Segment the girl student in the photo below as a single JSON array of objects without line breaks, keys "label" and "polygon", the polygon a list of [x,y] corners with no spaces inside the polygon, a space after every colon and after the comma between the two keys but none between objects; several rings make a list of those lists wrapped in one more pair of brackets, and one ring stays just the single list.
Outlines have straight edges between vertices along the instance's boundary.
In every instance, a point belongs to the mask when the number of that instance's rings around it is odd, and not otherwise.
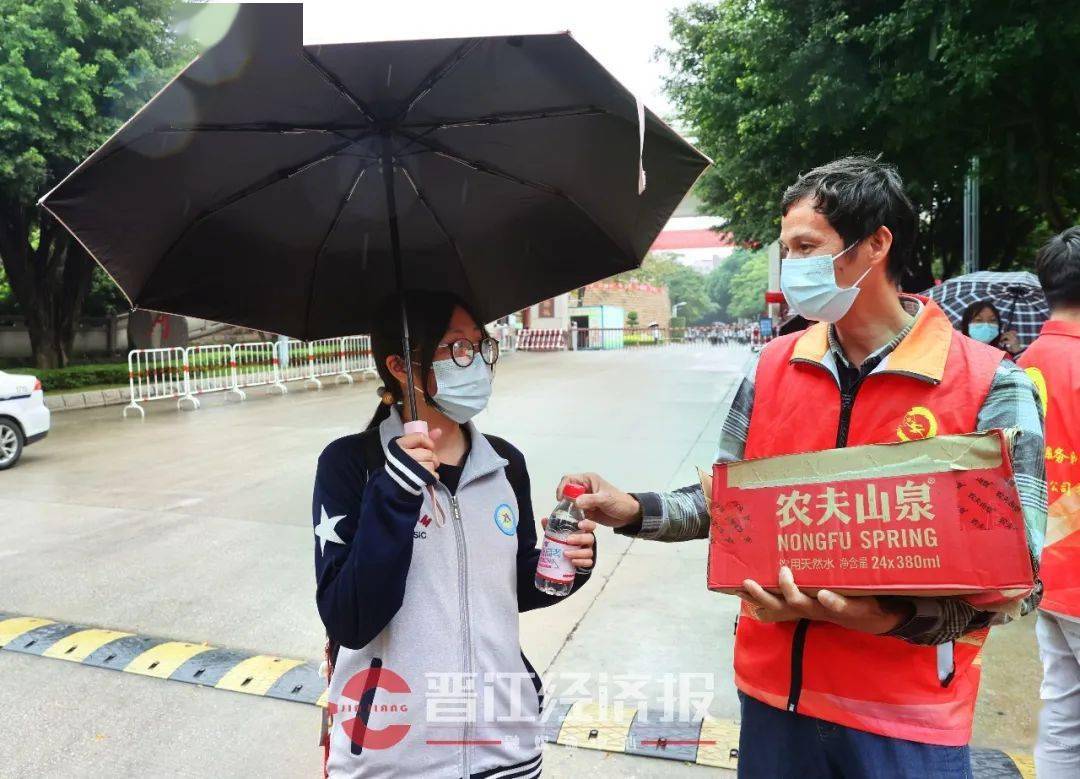
[{"label": "girl student", "polygon": [[[464,302],[448,294],[415,292],[405,295],[412,349],[409,361],[402,360],[399,303],[395,297],[381,308],[372,332],[372,349],[382,383],[379,406],[366,431],[333,440],[319,457],[313,499],[317,607],[327,632],[328,692],[324,769],[328,777],[472,777],[476,779],[530,779],[541,774],[540,679],[520,649],[518,613],[561,601],[534,588],[534,575],[539,557],[527,468],[522,454],[506,440],[480,433],[471,419],[488,404],[499,348]],[[583,520],[565,555],[576,567],[574,592],[586,581],[594,562],[594,522]],[[428,423],[429,433],[404,435],[406,370],[413,370],[419,419]]]}]

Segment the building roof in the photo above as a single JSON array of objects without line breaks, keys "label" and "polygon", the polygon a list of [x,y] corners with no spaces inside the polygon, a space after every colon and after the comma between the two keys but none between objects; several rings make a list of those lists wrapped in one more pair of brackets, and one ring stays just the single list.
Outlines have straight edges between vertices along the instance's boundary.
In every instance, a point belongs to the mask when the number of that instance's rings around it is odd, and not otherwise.
[{"label": "building roof", "polygon": [[664,230],[657,237],[651,248],[654,251],[686,249],[701,249],[719,247],[733,247],[734,243],[731,233],[714,231],[710,229],[692,229],[690,230]]}]

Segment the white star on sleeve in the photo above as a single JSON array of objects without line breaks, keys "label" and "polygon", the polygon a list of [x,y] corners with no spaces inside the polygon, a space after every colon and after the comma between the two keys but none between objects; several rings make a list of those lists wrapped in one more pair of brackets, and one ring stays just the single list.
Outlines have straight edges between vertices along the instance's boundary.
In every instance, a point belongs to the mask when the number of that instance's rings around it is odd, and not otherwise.
[{"label": "white star on sleeve", "polygon": [[336,531],[336,526],[345,515],[333,517],[328,516],[325,506],[322,506],[320,520],[314,530],[316,537],[320,539],[321,546],[320,553],[325,555],[325,546],[328,540],[331,543],[344,544],[344,542],[338,535]]}]

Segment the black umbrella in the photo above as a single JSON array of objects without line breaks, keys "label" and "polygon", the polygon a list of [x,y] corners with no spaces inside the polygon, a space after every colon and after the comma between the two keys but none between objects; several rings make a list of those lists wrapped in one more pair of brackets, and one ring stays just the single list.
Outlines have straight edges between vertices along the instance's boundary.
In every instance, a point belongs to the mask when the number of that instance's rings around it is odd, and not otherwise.
[{"label": "black umbrella", "polygon": [[[134,307],[194,316],[310,339],[368,331],[370,313],[391,290],[446,290],[469,300],[485,322],[565,291],[635,267],[709,160],[641,105],[568,34],[302,46],[300,5],[244,5],[225,38],[194,61],[41,202],[116,280]],[[645,189],[638,185],[641,162],[649,175]]]}]

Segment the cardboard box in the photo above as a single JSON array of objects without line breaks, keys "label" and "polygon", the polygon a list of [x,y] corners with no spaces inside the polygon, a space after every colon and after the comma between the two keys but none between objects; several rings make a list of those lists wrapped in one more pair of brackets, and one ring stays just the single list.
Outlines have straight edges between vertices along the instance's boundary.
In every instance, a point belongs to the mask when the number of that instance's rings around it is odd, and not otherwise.
[{"label": "cardboard box", "polygon": [[863,446],[713,465],[708,587],[721,592],[737,593],[748,578],[775,592],[781,565],[789,566],[799,587],[810,594],[824,587],[842,594],[960,595],[985,609],[1022,599],[1033,588],[1033,575],[1022,510],[1011,467],[1011,434],[998,430],[983,433],[937,437],[901,443]]}]

